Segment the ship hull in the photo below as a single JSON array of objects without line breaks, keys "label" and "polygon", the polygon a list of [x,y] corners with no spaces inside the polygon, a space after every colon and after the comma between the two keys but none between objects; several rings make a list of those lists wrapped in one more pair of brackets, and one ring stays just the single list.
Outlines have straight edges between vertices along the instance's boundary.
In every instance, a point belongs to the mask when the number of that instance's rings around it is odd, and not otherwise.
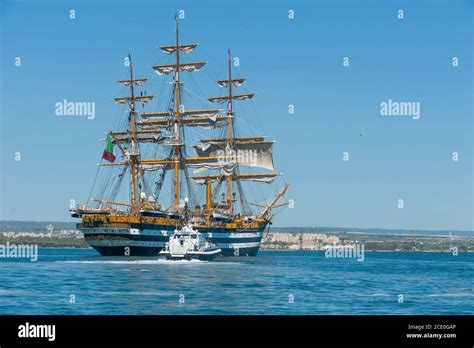
[{"label": "ship hull", "polygon": [[[159,252],[163,250],[170,237],[173,233],[176,227],[171,225],[131,224],[130,228],[81,228],[86,242],[99,253],[104,256],[158,256]],[[257,256],[262,238],[266,225],[265,223],[258,228],[253,229],[197,228],[197,230],[204,235],[209,242],[214,244],[221,249],[223,256]]]}]

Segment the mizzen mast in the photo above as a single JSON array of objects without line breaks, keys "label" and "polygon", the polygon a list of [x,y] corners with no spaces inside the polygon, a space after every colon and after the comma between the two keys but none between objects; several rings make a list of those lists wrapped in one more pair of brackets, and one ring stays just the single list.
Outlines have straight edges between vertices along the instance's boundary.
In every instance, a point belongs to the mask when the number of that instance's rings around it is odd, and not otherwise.
[{"label": "mizzen mast", "polygon": [[[216,103],[221,103],[227,101],[227,106],[228,126],[227,130],[226,155],[231,158],[236,157],[234,153],[234,124],[233,119],[234,115],[233,108],[233,100],[243,100],[252,98],[255,94],[233,95],[233,87],[238,87],[246,80],[242,78],[232,79],[232,58],[230,49],[228,49],[228,78],[224,80],[218,80],[217,83],[222,87],[227,87],[228,91],[227,96],[209,98],[208,101]],[[233,215],[234,209],[234,198],[235,194],[233,188],[233,182],[239,180],[240,176],[236,174],[236,168],[234,167],[230,174],[226,175],[227,193],[226,201],[228,208],[228,213]]]}]

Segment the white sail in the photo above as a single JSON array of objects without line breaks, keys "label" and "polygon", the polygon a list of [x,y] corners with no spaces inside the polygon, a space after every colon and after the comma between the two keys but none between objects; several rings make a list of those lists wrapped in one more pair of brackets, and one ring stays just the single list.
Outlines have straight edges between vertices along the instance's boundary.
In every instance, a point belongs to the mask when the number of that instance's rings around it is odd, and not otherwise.
[{"label": "white sail", "polygon": [[[163,144],[169,137],[162,136],[158,135],[154,135],[150,136],[136,136],[135,139],[136,140],[140,142],[145,142]],[[132,142],[133,138],[128,136],[126,137],[117,137],[113,138],[113,143],[127,143]]]},{"label": "white sail", "polygon": [[[266,137],[267,136],[244,136],[242,137],[234,137],[231,139],[235,142],[233,143],[250,142],[263,142]],[[224,147],[227,142],[228,142],[228,138],[205,138],[200,140],[201,143],[222,144]]]},{"label": "white sail", "polygon": [[235,143],[233,149],[221,143],[207,143],[194,145],[196,153],[199,157],[209,157],[216,156],[243,166],[256,167],[272,170],[274,169],[273,156],[272,152],[273,142],[270,141],[266,142],[253,142]]},{"label": "white sail", "polygon": [[187,165],[188,167],[193,169],[193,173],[199,173],[208,170],[220,170],[222,174],[223,173],[227,173],[223,175],[228,175],[232,174],[234,169],[235,169],[236,165],[235,163],[227,162],[223,160],[219,160],[217,161],[213,161],[197,163],[188,163]]},{"label": "white sail", "polygon": [[[146,80],[147,82],[147,78],[144,78],[140,79],[134,79],[133,81],[134,85],[141,87]],[[130,80],[120,80],[119,83],[125,86],[130,86],[130,85],[132,81]]]},{"label": "white sail", "polygon": [[131,96],[127,96],[123,97],[118,97],[114,98],[114,101],[118,104],[124,104],[131,101],[137,101],[143,103],[145,103],[151,101],[153,98],[153,96],[136,96],[132,98]]},{"label": "white sail", "polygon": [[[179,64],[179,71],[188,71],[186,72],[198,71],[207,63],[203,62],[194,62],[192,63],[183,63]],[[157,75],[165,75],[178,70],[178,66],[175,64],[171,64],[167,65],[161,65],[151,67],[156,71]]]},{"label": "white sail", "polygon": [[166,53],[169,54],[175,53],[178,49],[179,47],[179,52],[188,53],[192,52],[197,46],[197,44],[186,44],[188,45],[170,46],[160,46],[160,49]]},{"label": "white sail", "polygon": [[242,94],[233,96],[233,99],[238,100],[244,100],[253,98],[254,94],[252,93],[248,93],[250,94]]},{"label": "white sail", "polygon": [[[199,127],[203,129],[213,129],[223,127],[227,124],[227,116],[212,115],[208,117],[194,117],[182,118],[180,121],[183,126],[192,127]],[[169,119],[151,120],[137,123],[137,126],[143,129],[154,129],[158,128],[167,129],[174,127],[174,119],[171,118]]]},{"label": "white sail", "polygon": [[[230,97],[228,96],[221,96],[217,97],[214,97],[207,99],[211,102],[215,103],[220,104],[224,103],[230,99]],[[248,94],[241,94],[232,96],[232,99],[235,100],[243,100],[250,99],[255,95],[250,93]]]},{"label": "white sail", "polygon": [[[195,110],[189,109],[191,110],[184,110],[180,112],[180,116],[195,116],[200,115],[198,116],[212,117],[218,114],[221,110],[222,109],[211,109]],[[173,110],[168,110],[170,111],[157,112],[153,112],[141,113],[142,118],[149,118],[156,117],[160,118],[167,117],[171,117],[175,116],[175,111]]]},{"label": "white sail", "polygon": [[[234,87],[238,87],[242,85],[245,80],[244,78],[239,78],[241,79],[233,79],[231,82]],[[219,86],[223,87],[227,87],[229,83],[229,81],[227,80],[218,80],[217,82]]]},{"label": "white sail", "polygon": [[202,117],[194,117],[187,119],[183,119],[183,123],[185,126],[192,127],[199,127],[203,129],[213,129],[222,127],[226,125],[227,123],[227,117],[219,116],[215,114],[214,115],[210,115]]},{"label": "white sail", "polygon": [[[275,178],[275,176],[271,176],[265,177],[264,176],[258,177],[252,177],[238,176],[236,175],[234,179],[235,180],[249,181],[269,184],[274,182]],[[205,178],[201,178],[195,179],[193,178],[195,184],[201,185],[206,184],[207,179]],[[223,173],[223,177],[224,176],[232,174]]]},{"label": "white sail", "polygon": [[152,164],[154,165],[146,164],[141,164],[140,167],[141,170],[148,171],[152,171],[161,170],[167,165],[165,164]]}]

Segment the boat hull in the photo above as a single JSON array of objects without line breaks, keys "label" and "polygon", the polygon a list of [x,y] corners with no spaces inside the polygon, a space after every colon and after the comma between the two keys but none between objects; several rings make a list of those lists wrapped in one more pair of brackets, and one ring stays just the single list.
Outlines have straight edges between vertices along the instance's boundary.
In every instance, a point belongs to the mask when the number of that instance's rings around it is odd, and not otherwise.
[{"label": "boat hull", "polygon": [[176,255],[172,254],[168,251],[164,251],[160,252],[160,256],[161,256],[169,260],[175,260],[177,261],[182,260],[186,260],[188,261],[193,260],[208,261],[212,261],[218,256],[222,253],[221,249],[217,249],[210,252],[188,252],[183,255]]},{"label": "boat hull", "polygon": [[[159,256],[159,252],[165,248],[165,244],[169,241],[169,237],[173,234],[176,227],[172,225],[131,224],[129,228],[79,228],[83,233],[86,242],[103,256]],[[265,223],[258,228],[252,229],[247,229],[201,228],[197,227],[198,231],[204,235],[207,241],[214,244],[222,250],[222,256],[232,257],[233,256],[257,256],[262,238],[266,225]]]}]

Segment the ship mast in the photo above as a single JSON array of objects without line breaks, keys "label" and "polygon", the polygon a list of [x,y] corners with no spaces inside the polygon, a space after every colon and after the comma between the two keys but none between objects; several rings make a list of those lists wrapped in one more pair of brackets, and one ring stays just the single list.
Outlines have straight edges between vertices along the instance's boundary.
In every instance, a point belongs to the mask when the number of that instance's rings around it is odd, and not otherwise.
[{"label": "ship mast", "polygon": [[232,73],[232,58],[230,49],[228,49],[228,75],[227,79],[217,81],[218,85],[222,87],[227,87],[227,95],[223,96],[208,98],[209,101],[217,104],[227,102],[227,137],[222,139],[214,139],[214,141],[223,142],[218,145],[225,149],[226,154],[234,163],[232,168],[228,171],[231,173],[225,173],[225,180],[227,187],[227,191],[226,200],[227,212],[230,216],[234,214],[234,196],[235,196],[233,184],[236,182],[242,206],[245,199],[240,184],[240,179],[244,177],[239,173],[238,167],[240,162],[238,150],[242,150],[242,145],[250,145],[247,141],[263,140],[263,137],[235,137],[233,101],[251,99],[254,95],[253,93],[241,94],[233,94],[233,87],[237,87],[241,86],[245,79],[243,78],[233,78]]},{"label": "ship mast", "polygon": [[[129,68],[130,78],[126,80],[120,80],[119,83],[130,88],[130,95],[118,97],[114,97],[114,101],[119,104],[129,104],[128,121],[128,128],[125,132],[115,131],[108,132],[113,140],[113,144],[118,146],[125,161],[116,163],[100,164],[100,166],[128,166],[130,173],[130,205],[129,205],[131,213],[138,213],[141,207],[141,203],[138,197],[139,186],[138,181],[140,173],[140,167],[141,163],[139,147],[139,142],[150,141],[155,141],[154,137],[149,136],[153,134],[159,134],[159,131],[145,131],[137,129],[136,114],[137,116],[136,101],[144,104],[152,100],[154,95],[148,96],[141,93],[138,97],[135,92],[135,87],[141,87],[147,78],[134,78],[133,63],[129,54]],[[128,147],[122,147],[122,143],[130,144]],[[148,136],[140,136],[137,134],[148,134]]]},{"label": "ship mast", "polygon": [[138,145],[136,139],[136,130],[135,111],[136,113],[135,104],[134,79],[133,78],[133,63],[129,54],[130,76],[130,90],[131,94],[130,113],[129,121],[130,137],[129,161],[130,171],[131,204],[132,210],[137,210],[137,188],[138,176],[137,174],[138,170],[139,156]]},{"label": "ship mast", "polygon": [[[139,180],[141,176],[146,191],[148,191],[144,176],[144,171],[173,170],[173,191],[170,209],[180,213],[180,170],[183,169],[188,185],[188,192],[193,195],[191,179],[198,185],[206,184],[206,214],[211,215],[214,211],[222,208],[223,212],[231,215],[235,214],[234,198],[238,192],[241,203],[242,212],[246,215],[250,214],[241,186],[241,181],[250,181],[270,184],[281,174],[272,172],[247,174],[239,172],[241,167],[255,167],[274,171],[272,149],[274,141],[267,141],[265,136],[235,136],[234,100],[241,101],[253,98],[253,93],[234,94],[234,87],[240,87],[246,79],[232,76],[232,58],[230,48],[228,52],[228,78],[217,82],[219,86],[228,88],[226,95],[208,98],[210,102],[218,104],[228,103],[226,115],[220,115],[221,108],[186,110],[182,107],[181,82],[181,72],[194,72],[200,70],[207,62],[181,62],[181,53],[191,53],[198,44],[180,44],[179,17],[175,16],[175,43],[171,46],[159,46],[163,52],[170,55],[176,54],[174,64],[155,65],[151,67],[159,75],[167,75],[173,73],[173,98],[167,111],[141,112],[141,118],[137,121],[136,103],[145,103],[150,101],[154,96],[136,95],[135,87],[141,87],[146,80],[134,78],[133,64],[130,57],[130,80],[117,81],[130,89],[130,95],[114,98],[116,103],[129,105],[128,129],[124,132],[109,132],[114,144],[118,145],[123,157],[123,162],[101,163],[100,166],[128,166],[130,171],[130,205],[111,201],[101,200],[105,204],[129,206],[131,214],[136,214],[144,207],[150,207],[157,210],[153,197],[148,197],[149,204],[142,201]],[[184,145],[185,127],[196,127],[206,129],[213,129],[227,126],[227,133],[225,137],[200,139],[199,144],[193,145],[197,156],[187,157]],[[172,147],[167,157],[155,158],[141,158],[139,146],[143,142]],[[212,203],[212,182],[216,183],[215,191],[225,179],[227,187],[227,203],[220,207]],[[271,211],[279,205],[276,201],[286,192],[286,185],[280,194],[257,215],[261,218],[269,218]],[[197,172],[205,170],[219,170],[219,175],[188,176],[188,167]],[[222,159],[223,149],[230,158]],[[123,143],[130,145],[121,147]]]},{"label": "ship mast", "polygon": [[[234,146],[233,141],[233,111],[232,88],[232,76],[231,57],[231,53],[229,48],[228,51],[228,97],[229,95],[228,104],[228,109],[227,113],[228,117],[228,131],[227,148],[232,150]],[[229,209],[229,214],[233,214],[233,180],[234,170],[231,175],[227,176],[226,180],[227,182],[227,201]]]},{"label": "ship mast", "polygon": [[180,64],[179,28],[179,20],[177,15],[175,19],[176,21],[176,68],[174,76],[174,91],[175,95],[174,110],[175,114],[174,127],[175,142],[174,147],[174,197],[175,211],[179,211],[180,197],[179,172],[180,165],[181,159],[181,138],[180,109],[181,105],[180,90],[180,68],[179,70]]},{"label": "ship mast", "polygon": [[191,53],[197,46],[197,44],[180,44],[179,21],[178,15],[175,18],[175,43],[171,46],[160,46],[160,49],[167,54],[175,54],[175,60],[173,64],[157,65],[152,67],[158,75],[167,75],[173,72],[173,107],[167,111],[163,111],[142,113],[141,117],[147,121],[137,123],[140,128],[144,127],[154,129],[159,128],[172,130],[172,142],[167,142],[165,145],[173,147],[169,158],[142,160],[141,163],[145,165],[157,165],[162,166],[163,170],[173,170],[173,176],[172,182],[173,186],[172,200],[170,208],[177,212],[180,212],[180,199],[182,194],[180,184],[180,170],[184,170],[184,175],[187,181],[191,201],[193,201],[193,188],[187,170],[190,166],[194,168],[217,165],[218,160],[217,156],[197,157],[187,157],[184,148],[184,127],[191,127],[214,128],[225,124],[227,116],[218,115],[220,109],[188,110],[184,110],[182,103],[181,86],[182,88],[181,72],[190,72],[199,71],[207,62],[181,62],[181,53]]}]

